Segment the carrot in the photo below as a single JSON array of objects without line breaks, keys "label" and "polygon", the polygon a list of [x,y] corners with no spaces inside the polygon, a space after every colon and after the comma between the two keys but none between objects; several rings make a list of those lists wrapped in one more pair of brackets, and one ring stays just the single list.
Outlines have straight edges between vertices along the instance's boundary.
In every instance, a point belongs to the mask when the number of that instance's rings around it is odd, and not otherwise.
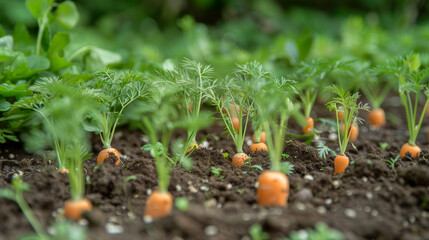
[{"label": "carrot", "polygon": [[145,207],[144,215],[149,216],[155,219],[168,215],[171,211],[172,207],[173,199],[172,195],[168,192],[167,191],[163,192],[161,191],[155,190],[149,197]]},{"label": "carrot", "polygon": [[238,134],[240,127],[240,122],[238,117],[233,117],[232,122],[235,130]]},{"label": "carrot", "polygon": [[[264,131],[261,131],[260,142],[264,142],[265,144],[266,140],[266,135]],[[255,132],[252,136],[252,140],[254,143],[256,138],[255,137]]]},{"label": "carrot", "polygon": [[82,218],[82,213],[86,211],[90,211],[92,209],[92,205],[90,201],[86,198],[82,198],[78,200],[67,200],[64,205],[64,215],[68,218],[76,221]]},{"label": "carrot", "polygon": [[[355,142],[358,136],[359,132],[359,130],[357,126],[353,125],[349,128],[348,134],[350,134],[349,140],[353,142]],[[344,134],[344,123],[341,128],[341,130]]]},{"label": "carrot", "polygon": [[339,154],[341,155],[337,155],[334,160],[335,174],[344,173],[346,168],[348,167],[349,163],[349,158],[347,156],[343,155]]},{"label": "carrot", "polygon": [[401,148],[400,153],[400,157],[403,158],[407,152],[412,153],[410,154],[414,157],[420,156],[421,148],[416,145],[412,145],[408,143],[405,143]]},{"label": "carrot", "polygon": [[369,113],[369,117],[370,125],[376,127],[380,127],[384,125],[385,125],[385,113],[383,109],[379,108],[373,110]]},{"label": "carrot", "polygon": [[250,148],[252,152],[261,151],[266,151],[268,150],[267,146],[264,142],[260,142],[258,143],[254,143],[250,145]]},{"label": "carrot", "polygon": [[186,152],[187,153],[191,152],[193,149],[199,149],[200,148],[198,144],[196,143],[191,143],[188,148]]},{"label": "carrot", "polygon": [[102,150],[99,154],[97,158],[97,164],[102,164],[105,160],[105,159],[109,158],[110,154],[114,154],[117,159],[117,162],[116,160],[115,165],[118,165],[120,162],[120,155],[118,151],[114,148],[109,148]]},{"label": "carrot", "polygon": [[257,191],[258,200],[258,204],[266,206],[279,206],[284,207],[286,206],[289,193],[289,183],[288,179],[286,175],[280,172],[269,170],[265,170],[260,176],[258,180],[259,185]]},{"label": "carrot", "polygon": [[68,174],[69,172],[69,170],[65,168],[61,168],[63,169],[59,169],[58,171],[63,174]]},{"label": "carrot", "polygon": [[313,134],[314,122],[313,118],[309,117],[306,117],[305,119],[307,123],[302,129],[303,133],[306,134]]},{"label": "carrot", "polygon": [[238,167],[240,169],[243,164],[249,159],[248,155],[244,153],[238,153],[236,154],[235,154],[232,160],[232,162],[233,166]]}]

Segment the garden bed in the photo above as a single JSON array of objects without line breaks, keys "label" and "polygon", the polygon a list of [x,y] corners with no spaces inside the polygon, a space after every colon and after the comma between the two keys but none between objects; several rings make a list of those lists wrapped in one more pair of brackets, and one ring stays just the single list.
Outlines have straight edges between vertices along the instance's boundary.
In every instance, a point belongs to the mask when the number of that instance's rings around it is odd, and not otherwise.
[{"label": "garden bed", "polygon": [[[96,164],[95,155],[84,164],[87,178],[86,195],[94,205],[94,210],[85,216],[86,220],[80,222],[88,225],[88,239],[250,239],[249,228],[256,223],[274,239],[288,237],[292,231],[313,227],[319,222],[323,222],[329,226],[342,232],[347,239],[429,239],[429,149],[426,135],[422,132],[417,141],[422,148],[421,157],[413,158],[407,156],[397,162],[394,169],[383,160],[397,157],[402,144],[406,142],[405,129],[389,123],[384,129],[370,131],[365,124],[360,127],[359,141],[347,149],[351,162],[344,175],[334,176],[333,156],[323,160],[319,158],[316,148],[293,139],[287,141],[284,148],[285,160],[295,164],[294,172],[289,178],[291,188],[287,208],[271,208],[259,206],[256,201],[256,183],[261,171],[244,165],[239,171],[231,166],[231,157],[234,153],[233,143],[223,133],[223,126],[215,125],[198,133],[200,138],[209,133],[219,136],[217,142],[214,137],[207,138],[208,148],[197,149],[192,155],[194,166],[191,172],[179,167],[172,169],[169,191],[175,198],[186,197],[190,205],[187,211],[181,211],[175,208],[169,216],[153,222],[145,222],[142,215],[148,195],[157,185],[154,161],[147,152],[139,149],[145,144],[140,131],[121,130],[117,132],[113,144],[123,154],[121,166],[114,166],[109,160],[98,169],[93,169]],[[8,144],[2,146],[0,166],[1,171],[0,188],[9,187],[13,173],[22,172],[24,181],[30,184],[31,190],[25,194],[25,198],[44,227],[48,228],[56,217],[61,217],[60,209],[66,199],[70,199],[67,176],[59,172],[40,157],[26,153],[19,144]],[[18,206],[12,201],[0,198],[0,239],[16,239],[33,231]],[[252,165],[258,165],[268,170],[270,162],[266,153],[252,154]],[[336,139],[330,140],[327,132],[320,135],[329,147],[336,150]],[[102,150],[101,144],[95,136],[93,142],[93,153]],[[328,113],[320,106],[315,109],[319,117],[328,117]],[[217,177],[211,172],[211,167],[222,168],[221,176]],[[292,123],[290,131],[298,132],[300,128]],[[399,107],[392,107],[390,112],[401,111]],[[134,180],[124,181],[128,176],[136,176]],[[383,141],[388,146],[383,150],[380,146]],[[244,152],[251,152],[246,143]],[[228,152],[226,159],[222,152]]]}]

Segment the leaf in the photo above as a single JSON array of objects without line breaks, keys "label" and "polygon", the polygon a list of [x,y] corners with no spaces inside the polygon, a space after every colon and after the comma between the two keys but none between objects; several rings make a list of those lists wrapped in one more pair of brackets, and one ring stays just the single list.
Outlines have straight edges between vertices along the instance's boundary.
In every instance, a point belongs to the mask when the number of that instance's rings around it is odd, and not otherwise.
[{"label": "leaf", "polygon": [[79,19],[79,13],[77,8],[73,1],[65,1],[61,3],[60,3],[57,8],[55,12],[55,18],[59,25],[65,29],[69,30],[75,27]]},{"label": "leaf", "polygon": [[46,57],[33,55],[27,57],[27,66],[29,67],[30,71],[34,71],[45,70],[49,69],[50,63],[50,62]]},{"label": "leaf", "polygon": [[103,49],[95,47],[90,47],[90,50],[88,54],[84,57],[84,61],[87,69],[91,70],[95,70],[101,68],[103,68],[108,65],[120,63],[122,60],[121,56],[119,54]]},{"label": "leaf", "polygon": [[13,38],[15,41],[15,43],[22,43],[26,45],[31,45],[32,43],[30,35],[24,23],[20,22],[15,26],[13,34]]},{"label": "leaf", "polygon": [[52,5],[53,0],[26,0],[26,5],[27,7],[36,19],[38,19],[43,16],[46,12],[50,10]]},{"label": "leaf", "polygon": [[126,183],[132,180],[136,180],[138,178],[134,175],[130,175],[132,176],[128,176],[124,181]]},{"label": "leaf", "polygon": [[17,53],[13,51],[6,48],[0,48],[0,62],[8,61],[9,60],[15,56],[17,55]]},{"label": "leaf", "polygon": [[50,41],[50,45],[49,47],[48,54],[54,54],[59,52],[63,50],[70,42],[70,37],[68,33],[64,32],[59,32],[54,35],[54,36]]},{"label": "leaf", "polygon": [[4,48],[4,49],[12,51],[13,49],[13,37],[9,35],[5,36],[4,36],[0,38],[0,48]]},{"label": "leaf", "polygon": [[0,24],[0,37],[2,37],[6,35],[6,34],[2,26]]},{"label": "leaf", "polygon": [[0,198],[6,198],[11,200],[15,200],[15,195],[13,191],[14,190],[8,189],[4,188],[6,189],[0,189]]},{"label": "leaf", "polygon": [[0,101],[0,112],[3,112],[9,110],[11,108],[11,104],[7,101],[6,100],[1,98]]},{"label": "leaf", "polygon": [[310,51],[313,44],[313,42],[314,38],[311,36],[307,36],[301,41],[300,41],[298,46],[299,50],[299,58],[301,61],[305,60]]}]

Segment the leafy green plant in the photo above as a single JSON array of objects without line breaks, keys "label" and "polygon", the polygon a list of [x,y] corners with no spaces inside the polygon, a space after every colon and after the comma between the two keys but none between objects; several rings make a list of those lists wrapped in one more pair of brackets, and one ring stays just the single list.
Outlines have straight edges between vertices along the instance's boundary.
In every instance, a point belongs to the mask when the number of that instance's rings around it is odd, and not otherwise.
[{"label": "leafy green plant", "polygon": [[175,199],[175,204],[176,208],[180,210],[181,211],[187,211],[189,208],[189,202],[187,198],[183,197],[180,197]]},{"label": "leafy green plant", "polygon": [[101,114],[95,115],[99,117],[95,119],[96,125],[90,125],[86,124],[86,130],[99,132],[104,148],[110,148],[113,137],[120,118],[122,117],[123,112],[128,105],[140,98],[149,98],[151,93],[150,89],[152,84],[149,80],[140,74],[132,71],[122,72],[116,72],[109,70],[108,70],[95,74],[93,78],[88,81],[83,83],[83,88],[96,90],[103,95],[97,99],[101,105],[100,110]]},{"label": "leafy green plant", "polygon": [[[211,123],[210,113],[201,111],[202,104],[206,101],[206,94],[210,89],[214,87],[213,76],[213,70],[210,66],[206,66],[194,61],[185,58],[179,66],[165,67],[165,69],[159,73],[161,80],[156,83],[164,85],[170,88],[174,88],[178,90],[176,94],[178,95],[180,113],[184,114],[189,121],[193,121],[204,118],[207,124]],[[190,125],[186,129],[187,133],[187,137],[183,144],[182,149],[177,151],[178,154],[175,157],[179,162],[188,157],[198,144],[197,145],[196,137],[197,133],[201,126],[201,125]],[[206,136],[202,141],[209,136]]]},{"label": "leafy green plant", "polygon": [[250,236],[252,239],[253,240],[266,240],[270,237],[268,233],[264,232],[261,226],[261,225],[256,223],[251,226],[250,225],[249,232]]},{"label": "leafy green plant", "polygon": [[213,173],[215,177],[219,177],[223,171],[223,169],[214,167],[212,167],[210,168],[212,173]]},{"label": "leafy green plant", "polygon": [[379,145],[382,150],[385,151],[388,146],[388,143],[384,142],[380,142]]},{"label": "leafy green plant", "polygon": [[285,174],[288,176],[292,174],[294,170],[294,165],[292,163],[288,162],[281,162],[280,167],[280,172],[284,173]]},{"label": "leafy green plant", "polygon": [[325,160],[326,159],[328,155],[333,154],[331,155],[336,155],[336,152],[324,144],[326,143],[322,141],[318,141],[317,144],[316,150],[317,150],[319,157],[320,158]]},{"label": "leafy green plant", "polygon": [[[359,97],[358,93],[351,94],[351,93],[336,85],[333,85],[328,89],[336,95],[336,97],[332,98],[326,105],[330,111],[335,111],[336,115],[337,128],[338,140],[340,148],[340,155],[344,155],[348,144],[351,133],[351,127],[356,123],[359,110],[364,110],[368,111],[369,107],[365,104],[360,103],[356,104]],[[341,130],[338,114],[339,111],[343,112],[344,131],[344,135],[340,133],[340,128]]]},{"label": "leafy green plant", "polygon": [[395,165],[397,161],[398,161],[400,156],[399,155],[394,158],[386,159],[382,161],[386,162],[390,164],[392,170],[395,170]]}]

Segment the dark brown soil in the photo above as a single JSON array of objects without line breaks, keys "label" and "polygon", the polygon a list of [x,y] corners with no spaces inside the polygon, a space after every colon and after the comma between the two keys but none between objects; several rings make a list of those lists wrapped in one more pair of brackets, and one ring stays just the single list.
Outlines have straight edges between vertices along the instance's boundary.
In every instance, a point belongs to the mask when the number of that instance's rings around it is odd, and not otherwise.
[{"label": "dark brown soil", "polygon": [[[89,182],[86,186],[86,195],[94,205],[94,211],[85,216],[89,222],[88,239],[250,239],[248,231],[250,226],[258,222],[273,240],[288,237],[291,231],[314,227],[317,222],[322,222],[340,231],[349,239],[429,239],[429,160],[429,148],[424,130],[417,140],[423,150],[421,157],[413,158],[408,156],[397,162],[394,170],[383,160],[397,157],[402,144],[408,141],[403,127],[390,123],[382,130],[370,131],[365,124],[360,127],[359,142],[349,147],[347,154],[352,162],[344,175],[334,176],[332,155],[325,160],[319,158],[315,143],[310,147],[297,140],[286,141],[284,151],[289,157],[285,159],[295,165],[294,173],[288,177],[291,185],[287,208],[270,208],[258,206],[256,202],[256,181],[262,171],[246,166],[239,170],[232,168],[231,157],[235,152],[233,142],[220,132],[224,129],[216,125],[199,133],[200,138],[211,132],[220,138],[217,142],[213,136],[208,138],[209,148],[196,150],[192,155],[195,164],[191,172],[178,167],[173,169],[169,190],[175,198],[184,197],[190,201],[189,209],[183,212],[175,208],[169,216],[151,223],[146,223],[141,216],[149,193],[157,187],[155,165],[149,154],[139,148],[145,144],[139,131],[120,130],[115,137],[114,146],[124,155],[120,166],[114,166],[113,159],[108,159],[100,168],[95,168],[96,155],[85,163],[85,171]],[[25,194],[25,198],[45,228],[61,217],[59,210],[69,197],[67,176],[56,171],[54,166],[40,157],[25,153],[19,144],[2,145],[0,156],[0,188],[9,187],[12,174],[22,170],[24,180],[31,185],[31,190]],[[0,199],[0,239],[16,239],[33,231],[17,205],[10,200]],[[253,165],[260,165],[264,170],[269,168],[269,159],[266,153],[251,154]],[[124,231],[119,234],[108,234],[105,227],[107,223],[122,226]],[[327,132],[320,136],[332,150],[338,151],[337,140],[329,140]],[[97,138],[93,138],[93,152],[99,152],[102,147]],[[209,167],[224,169],[220,177],[215,177]],[[300,127],[292,122],[290,132],[299,132]],[[315,112],[319,118],[330,114],[323,110]],[[384,151],[380,146],[381,141],[388,144]],[[124,181],[128,176],[135,176],[136,180]],[[391,106],[392,113],[403,109]],[[230,153],[226,159],[222,152]],[[245,151],[251,152],[246,144]]]}]

